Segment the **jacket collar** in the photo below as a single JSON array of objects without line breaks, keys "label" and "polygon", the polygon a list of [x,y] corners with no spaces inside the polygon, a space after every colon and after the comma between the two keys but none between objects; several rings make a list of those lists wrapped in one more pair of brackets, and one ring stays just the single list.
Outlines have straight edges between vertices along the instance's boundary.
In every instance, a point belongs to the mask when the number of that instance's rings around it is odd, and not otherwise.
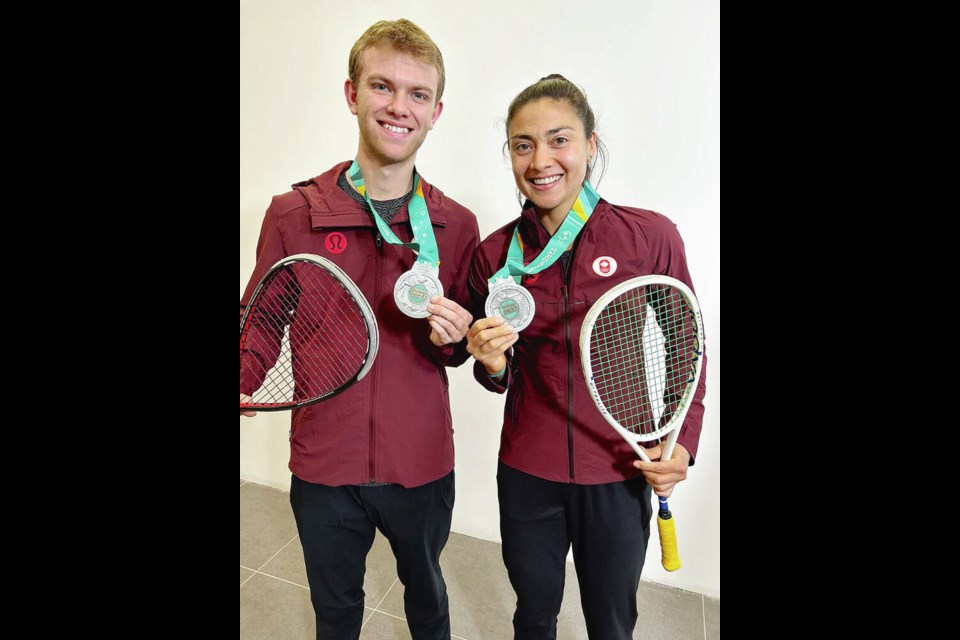
[{"label": "jacket collar", "polygon": [[[548,243],[551,237],[540,221],[532,202],[528,199],[524,203],[520,219],[521,235],[528,246],[539,251]],[[594,225],[593,220],[605,214],[608,207],[607,201],[601,198],[589,220],[580,234],[593,233]]]},{"label": "jacket collar", "polygon": [[[303,195],[309,205],[312,228],[351,227],[375,227],[374,222],[366,212],[347,194],[342,191],[337,185],[338,176],[352,165],[352,161],[346,161],[335,166],[328,171],[310,180],[291,185]],[[421,176],[420,181],[432,224],[436,226],[446,226],[447,221],[443,206],[444,198],[443,192],[429,184]],[[409,221],[408,207],[404,206],[391,221],[391,226]]]},{"label": "jacket collar", "polygon": [[528,199],[524,204],[521,213],[521,234],[528,246],[534,247],[540,249],[546,245],[550,237],[540,221],[532,202]]}]

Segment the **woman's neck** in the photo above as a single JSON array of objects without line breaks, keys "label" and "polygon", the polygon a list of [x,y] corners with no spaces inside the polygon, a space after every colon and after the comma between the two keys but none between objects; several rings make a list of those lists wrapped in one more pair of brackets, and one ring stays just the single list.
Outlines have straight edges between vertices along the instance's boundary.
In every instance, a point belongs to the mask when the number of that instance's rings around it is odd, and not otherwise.
[{"label": "woman's neck", "polygon": [[551,237],[553,236],[563,223],[580,194],[578,193],[573,199],[569,201],[551,209],[542,209],[534,204],[534,208],[540,221]]}]

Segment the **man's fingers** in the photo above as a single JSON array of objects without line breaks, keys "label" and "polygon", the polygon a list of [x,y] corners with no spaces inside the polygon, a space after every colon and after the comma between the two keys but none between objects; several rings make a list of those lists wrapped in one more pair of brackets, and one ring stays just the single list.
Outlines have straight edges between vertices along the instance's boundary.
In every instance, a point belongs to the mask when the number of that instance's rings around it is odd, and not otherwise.
[{"label": "man's fingers", "polygon": [[[251,396],[241,393],[240,394],[240,404],[247,404],[252,402]],[[240,413],[242,416],[253,417],[256,415],[256,411],[245,410],[241,410]]]},{"label": "man's fingers", "polygon": [[455,342],[459,342],[459,340],[455,340],[448,332],[446,328],[437,321],[431,318],[428,322],[433,331],[430,337],[432,343],[437,346],[443,346]]},{"label": "man's fingers", "polygon": [[432,299],[430,305],[428,305],[427,310],[432,313],[443,316],[452,322],[458,324],[462,321],[468,326],[473,319],[472,314],[456,302],[444,297],[440,296]]},{"label": "man's fingers", "polygon": [[458,329],[455,323],[442,316],[437,315],[433,315],[428,318],[428,320],[431,326],[436,330],[438,326],[443,328],[443,333],[448,334],[451,338],[463,332]]}]

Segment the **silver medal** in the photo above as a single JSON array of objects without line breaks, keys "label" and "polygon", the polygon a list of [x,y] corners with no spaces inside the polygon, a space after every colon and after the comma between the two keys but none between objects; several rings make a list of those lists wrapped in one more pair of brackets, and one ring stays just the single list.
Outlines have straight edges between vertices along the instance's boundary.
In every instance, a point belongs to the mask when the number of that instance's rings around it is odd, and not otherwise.
[{"label": "silver medal", "polygon": [[425,318],[432,314],[426,309],[432,298],[443,295],[443,287],[439,279],[439,268],[432,268],[423,262],[416,262],[413,268],[401,275],[395,284],[394,293],[395,301],[398,307],[405,315],[415,318]]},{"label": "silver medal", "polygon": [[485,304],[485,311],[488,317],[502,317],[507,322],[518,332],[527,327],[533,319],[535,312],[535,305],[533,297],[527,289],[520,285],[515,283],[511,276],[504,279],[499,279],[490,285],[490,291]]}]

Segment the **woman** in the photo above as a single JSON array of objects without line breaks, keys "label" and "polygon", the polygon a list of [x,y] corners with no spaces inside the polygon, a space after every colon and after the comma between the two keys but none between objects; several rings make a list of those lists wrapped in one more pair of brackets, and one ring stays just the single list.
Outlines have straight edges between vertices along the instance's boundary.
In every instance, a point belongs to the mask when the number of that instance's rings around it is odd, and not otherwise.
[{"label": "woman", "polygon": [[[640,275],[664,274],[691,285],[681,238],[672,221],[655,212],[610,204],[598,196],[588,181],[598,155],[606,155],[596,133],[594,114],[582,91],[561,75],[551,75],[526,88],[510,104],[507,119],[507,143],[517,186],[526,200],[520,218],[491,234],[476,251],[469,279],[476,321],[468,332],[468,351],[476,358],[475,376],[487,389],[507,395],[499,458],[498,485],[504,560],[518,600],[513,622],[516,639],[555,638],[564,585],[565,556],[572,545],[589,637],[611,640],[630,638],[637,619],[636,594],[646,551],[652,512],[650,490],[667,497],[694,461],[703,413],[705,369],[670,461],[659,462],[661,445],[648,450],[653,463],[643,463],[601,416],[592,402],[580,368],[579,335],[584,316],[594,301],[615,284]],[[504,290],[517,302],[506,315],[522,332],[484,310],[488,299],[499,300]],[[529,299],[509,275],[521,275]]]}]

